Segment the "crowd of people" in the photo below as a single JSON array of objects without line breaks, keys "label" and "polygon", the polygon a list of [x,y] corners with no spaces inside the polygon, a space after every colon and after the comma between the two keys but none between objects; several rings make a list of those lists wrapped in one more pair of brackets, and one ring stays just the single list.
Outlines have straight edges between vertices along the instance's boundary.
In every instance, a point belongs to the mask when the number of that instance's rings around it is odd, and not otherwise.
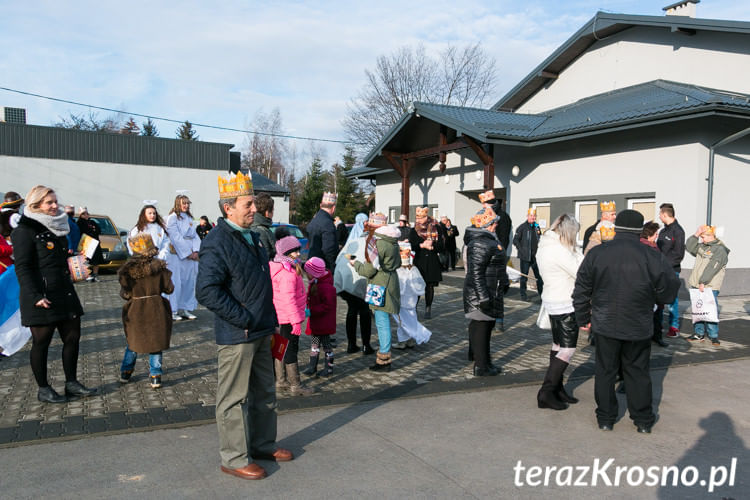
[{"label": "crowd of people", "polygon": [[[583,334],[596,348],[595,394],[599,427],[610,431],[618,414],[615,381],[621,377],[631,416],[639,432],[650,432],[654,423],[649,366],[651,343],[665,344],[662,334],[663,311],[669,311],[667,338],[679,336],[679,273],[685,250],[697,258],[687,286],[702,292],[709,289],[717,302],[730,253],[711,226],[700,226],[687,242],[670,203],[659,207],[663,229],[634,210],[616,211],[615,202],[601,203],[602,218],[584,232],[584,247],[578,247],[579,222],[570,214],[561,214],[544,233],[537,223],[534,208],[512,234],[511,219],[491,190],[480,194],[481,209],[471,218],[470,225],[460,232],[446,216],[436,222],[428,207],[417,207],[413,228],[404,213],[393,226],[382,213],[357,214],[350,232],[336,214],[337,194],[324,192],[319,210],[307,226],[310,255],[305,263],[300,258],[302,243],[282,227],[272,231],[274,204],[271,196],[254,193],[251,178],[240,173],[218,181],[220,217],[214,227],[205,217],[195,223],[186,193],[177,195],[165,221],[158,212],[156,200],[145,200],[128,238],[129,261],[118,271],[126,347],[120,367],[120,383],[129,383],[139,354],[149,355],[149,378],[154,390],[161,386],[163,351],[169,349],[173,322],[197,318],[193,313],[199,303],[213,313],[218,372],[216,412],[223,472],[247,479],[261,479],[266,473],[253,459],[293,460],[292,452],[276,447],[276,395],[305,396],[313,394],[300,377],[329,377],[334,373],[337,297],[345,301],[347,353],[375,354],[372,372],[392,371],[391,349],[408,349],[429,341],[433,333],[418,320],[417,305],[424,299],[423,319],[431,319],[435,288],[456,265],[456,238],[463,234],[465,274],[463,300],[473,372],[476,377],[497,376],[503,368],[493,363],[490,346],[493,329],[504,330],[504,302],[510,283],[508,272],[511,241],[520,262],[520,299],[529,301],[527,282],[533,278],[541,301],[537,325],[551,331],[549,364],[537,396],[538,408],[562,410],[579,401],[565,389],[564,376]],[[0,220],[0,273],[13,268],[18,280],[21,323],[32,331],[30,359],[41,402],[58,403],[95,394],[98,389],[85,387],[76,377],[82,311],[67,260],[75,255],[81,233],[97,239],[97,227],[82,206],[75,224],[69,207],[62,209],[52,188],[37,185],[24,198],[7,192]],[[63,340],[64,395],[58,394],[47,382],[47,350],[55,330]],[[706,335],[718,347],[718,322],[697,322],[690,341],[702,341]],[[298,364],[301,334],[311,336],[308,364],[301,372]],[[95,253],[89,259],[94,279],[99,262]],[[373,319],[378,339],[377,349],[371,344]],[[271,339],[285,347],[280,354]],[[398,342],[391,343],[394,323]]]}]

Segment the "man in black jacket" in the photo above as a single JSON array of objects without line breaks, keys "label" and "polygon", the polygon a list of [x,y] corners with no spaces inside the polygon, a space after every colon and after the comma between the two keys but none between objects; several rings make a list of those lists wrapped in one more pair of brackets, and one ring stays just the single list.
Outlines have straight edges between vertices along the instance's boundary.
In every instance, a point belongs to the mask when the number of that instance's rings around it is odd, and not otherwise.
[{"label": "man in black jacket", "polygon": [[335,212],[337,200],[337,196],[335,193],[325,192],[322,199],[319,210],[307,226],[307,230],[309,242],[309,258],[316,257],[322,258],[325,262],[326,268],[333,273],[339,249],[337,234],[333,216]]},{"label": "man in black jacket", "polygon": [[520,294],[521,300],[528,301],[527,292],[527,276],[530,269],[534,271],[537,291],[540,297],[543,290],[543,282],[537,266],[536,256],[541,230],[539,226],[536,222],[536,208],[530,208],[527,212],[527,221],[520,225],[517,229],[514,236],[513,243],[517,250],[520,263],[520,271],[522,275],[520,279]]},{"label": "man in black jacket", "polygon": [[641,433],[649,433],[655,421],[652,405],[652,388],[650,376],[650,355],[654,304],[673,302],[679,287],[679,281],[663,256],[638,242],[644,218],[638,211],[624,210],[615,219],[616,238],[606,244],[594,247],[586,256],[578,271],[573,296],[577,324],[584,330],[590,329],[596,333],[595,397],[597,404],[596,414],[600,430],[611,430],[618,415],[618,406],[614,387],[618,369],[622,367],[630,416]]},{"label": "man in black jacket", "polygon": [[[685,232],[676,219],[673,205],[670,203],[665,203],[660,206],[659,216],[665,227],[661,230],[657,239],[657,245],[678,277],[681,270],[681,261],[683,260],[685,252]],[[677,295],[671,304],[666,304],[665,308],[669,310],[669,329],[666,337],[679,337],[680,318],[679,313],[679,303]],[[659,334],[661,337],[661,330],[663,309],[661,309],[659,319]]]},{"label": "man in black jacket", "polygon": [[228,180],[219,179],[220,209],[224,217],[202,242],[199,257],[199,268],[196,287],[196,296],[199,302],[214,313],[218,361],[218,380],[216,402],[216,418],[220,443],[221,471],[245,479],[262,479],[267,473],[252,459],[265,459],[279,462],[293,460],[293,453],[276,447],[277,421],[275,383],[271,350],[271,336],[278,330],[267,254],[260,243],[260,237],[249,229],[256,213],[251,179],[240,172]]},{"label": "man in black jacket", "polygon": [[485,208],[492,208],[499,218],[495,233],[503,248],[507,256],[511,255],[509,247],[510,241],[510,236],[512,229],[512,220],[504,209],[502,199],[496,199],[493,190],[488,190],[479,195],[480,201]]}]

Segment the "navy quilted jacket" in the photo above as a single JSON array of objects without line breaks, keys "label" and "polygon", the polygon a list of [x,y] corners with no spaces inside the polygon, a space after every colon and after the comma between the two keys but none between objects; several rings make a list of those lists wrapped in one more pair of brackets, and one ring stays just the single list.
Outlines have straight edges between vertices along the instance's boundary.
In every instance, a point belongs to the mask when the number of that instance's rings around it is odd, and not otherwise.
[{"label": "navy quilted jacket", "polygon": [[231,228],[223,219],[219,219],[217,225],[202,241],[199,256],[199,268],[196,286],[196,296],[199,302],[215,314],[215,329],[216,343],[220,345],[230,345],[250,342],[274,333],[277,323],[267,254],[261,246],[257,234],[251,233],[255,245],[249,245],[240,232]]}]

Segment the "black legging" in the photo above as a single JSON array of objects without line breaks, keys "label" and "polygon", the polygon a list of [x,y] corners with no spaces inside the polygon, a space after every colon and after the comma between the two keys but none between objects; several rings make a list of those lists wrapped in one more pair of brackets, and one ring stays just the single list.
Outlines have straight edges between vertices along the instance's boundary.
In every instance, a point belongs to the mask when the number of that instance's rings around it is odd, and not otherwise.
[{"label": "black legging", "polygon": [[300,336],[292,334],[292,324],[282,324],[279,328],[281,336],[289,341],[287,347],[284,357],[284,364],[296,364],[298,360],[299,340]]},{"label": "black legging", "polygon": [[77,381],[77,364],[79,351],[80,331],[80,317],[73,319],[59,321],[50,325],[34,326],[30,327],[32,338],[32,347],[30,353],[30,365],[39,388],[48,387],[47,372],[47,365],[48,349],[56,329],[59,333],[63,343],[62,354],[62,361],[66,382]]},{"label": "black legging", "polygon": [[427,284],[425,290],[425,295],[426,307],[431,307],[434,297],[434,284]]},{"label": "black legging", "polygon": [[475,366],[484,369],[489,368],[490,354],[490,337],[496,321],[471,320],[468,327],[470,350],[474,355]]},{"label": "black legging", "polygon": [[361,298],[346,292],[341,292],[340,296],[347,302],[346,327],[347,341],[350,346],[356,346],[356,339],[357,319],[359,315],[360,330],[362,342],[364,346],[370,346],[372,319],[368,304]]}]

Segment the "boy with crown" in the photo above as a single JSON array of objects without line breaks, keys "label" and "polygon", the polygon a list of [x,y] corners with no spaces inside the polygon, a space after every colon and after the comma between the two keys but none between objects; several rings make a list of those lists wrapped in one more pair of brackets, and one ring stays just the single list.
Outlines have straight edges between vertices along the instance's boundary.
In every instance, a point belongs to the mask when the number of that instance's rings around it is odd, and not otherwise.
[{"label": "boy with crown", "polygon": [[309,242],[309,258],[316,257],[322,258],[326,264],[326,268],[332,272],[334,271],[336,259],[339,251],[338,240],[336,229],[333,216],[335,212],[337,200],[337,193],[325,192],[323,195],[319,210],[310,222],[307,227]]},{"label": "boy with crown", "polygon": [[167,268],[166,262],[156,257],[159,251],[155,245],[151,235],[147,232],[140,232],[128,238],[128,244],[134,255],[119,269],[118,276],[121,287],[120,296],[127,301],[122,310],[122,316],[127,345],[121,365],[120,383],[129,383],[135,366],[138,353],[149,354],[149,371],[151,387],[155,389],[161,387],[162,365],[162,351],[169,349],[172,329],[172,315],[169,301],[160,294],[171,294],[174,288],[171,278],[172,273]]},{"label": "boy with crown", "polygon": [[530,269],[534,271],[537,287],[537,292],[541,298],[543,287],[543,282],[537,266],[536,255],[541,234],[541,230],[539,226],[536,222],[536,209],[532,207],[527,210],[527,221],[517,227],[513,240],[513,244],[516,248],[518,257],[520,261],[520,271],[522,275],[520,279],[520,298],[524,301],[528,301],[527,292],[527,276]]},{"label": "boy with crown", "polygon": [[293,460],[293,453],[276,446],[277,419],[275,381],[271,351],[271,336],[279,331],[273,300],[273,292],[267,255],[257,234],[250,230],[256,210],[251,178],[239,172],[228,179],[219,178],[219,207],[223,215],[201,244],[196,292],[198,301],[215,314],[215,332],[218,360],[216,416],[220,445],[221,469],[224,473],[251,480],[264,478],[267,472],[254,459],[280,462]]}]

